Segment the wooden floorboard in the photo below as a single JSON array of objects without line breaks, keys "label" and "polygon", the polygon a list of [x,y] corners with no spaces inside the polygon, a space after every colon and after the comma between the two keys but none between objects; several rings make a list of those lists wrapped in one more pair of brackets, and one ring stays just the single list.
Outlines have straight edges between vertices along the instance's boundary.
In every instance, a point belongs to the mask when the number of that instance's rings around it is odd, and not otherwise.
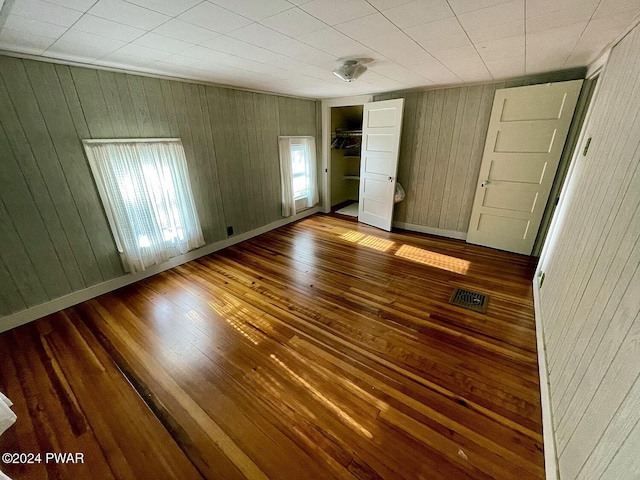
[{"label": "wooden floorboard", "polygon": [[[388,233],[334,216],[317,215],[165,272],[0,335],[0,389],[12,399],[19,421],[0,440],[1,452],[84,452],[85,464],[0,465],[6,473],[17,478],[177,478],[235,479],[240,478],[537,479],[544,478],[539,388],[531,284],[536,260],[451,240],[399,231]],[[447,304],[452,292],[458,286],[490,295],[486,315]]]}]

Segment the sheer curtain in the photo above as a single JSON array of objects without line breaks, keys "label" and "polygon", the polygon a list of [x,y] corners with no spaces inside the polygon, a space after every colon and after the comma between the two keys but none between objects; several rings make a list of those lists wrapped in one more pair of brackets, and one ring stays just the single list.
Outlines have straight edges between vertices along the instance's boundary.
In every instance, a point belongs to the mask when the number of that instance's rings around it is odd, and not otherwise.
[{"label": "sheer curtain", "polygon": [[159,139],[139,141],[85,140],[84,145],[126,271],[132,272],[141,271],[152,265],[165,262],[169,259],[205,244],[190,185],[185,153],[180,140],[169,140]]},{"label": "sheer curtain", "polygon": [[280,136],[279,141],[280,163],[282,191],[282,216],[288,217],[303,209],[312,207],[318,203],[319,198],[317,182],[316,150],[314,137],[298,137]]}]

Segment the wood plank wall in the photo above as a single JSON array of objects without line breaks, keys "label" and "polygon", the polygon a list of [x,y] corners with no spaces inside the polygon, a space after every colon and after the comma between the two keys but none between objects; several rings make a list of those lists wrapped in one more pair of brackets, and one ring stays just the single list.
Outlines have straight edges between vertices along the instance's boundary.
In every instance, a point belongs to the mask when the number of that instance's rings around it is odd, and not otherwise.
[{"label": "wood plank wall", "polygon": [[[407,195],[405,200],[397,205],[394,214],[394,221],[451,231],[467,233],[494,95],[496,89],[584,78],[584,70],[579,69],[529,77],[523,79],[463,87],[422,91],[398,92],[374,96],[374,101],[404,97],[405,101],[398,178]],[[580,123],[572,124],[570,134],[579,132]]]},{"label": "wood plank wall", "polygon": [[554,231],[542,261],[545,277],[540,296],[550,382],[551,401],[561,480],[582,479],[604,479],[627,480],[640,479],[640,319],[640,28],[636,28],[614,48],[600,80],[600,85],[586,133],[592,139],[587,156],[579,156],[567,187],[566,197],[558,213],[558,229]]},{"label": "wood plank wall", "polygon": [[226,238],[226,226],[233,226],[235,235],[281,219],[281,195],[277,135],[312,135],[320,139],[317,102],[151,78],[0,56],[0,317],[46,302],[122,275],[122,268],[80,141],[88,138],[181,137],[185,148],[194,195],[206,242],[211,243]]}]

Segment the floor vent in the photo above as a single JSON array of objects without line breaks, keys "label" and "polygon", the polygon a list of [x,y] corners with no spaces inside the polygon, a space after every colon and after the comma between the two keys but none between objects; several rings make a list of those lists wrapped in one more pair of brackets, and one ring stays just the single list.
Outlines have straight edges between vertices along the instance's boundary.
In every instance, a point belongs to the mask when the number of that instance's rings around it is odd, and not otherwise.
[{"label": "floor vent", "polygon": [[453,293],[448,303],[455,305],[475,311],[482,313],[486,313],[488,302],[488,297],[482,294],[459,288],[457,288]]}]

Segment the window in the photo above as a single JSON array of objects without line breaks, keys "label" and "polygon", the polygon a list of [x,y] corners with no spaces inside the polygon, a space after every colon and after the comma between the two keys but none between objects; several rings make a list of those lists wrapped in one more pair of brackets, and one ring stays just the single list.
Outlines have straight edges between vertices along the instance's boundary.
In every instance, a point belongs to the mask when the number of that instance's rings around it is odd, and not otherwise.
[{"label": "window", "polygon": [[121,254],[125,270],[131,272],[140,271],[152,265],[164,262],[171,258],[203,245],[204,241],[190,186],[184,149],[179,139],[163,139],[133,140],[87,140],[83,142],[116,244]]},{"label": "window", "polygon": [[283,216],[287,217],[299,211],[313,206],[318,203],[317,177],[316,170],[315,141],[314,137],[279,137],[282,188]]}]

